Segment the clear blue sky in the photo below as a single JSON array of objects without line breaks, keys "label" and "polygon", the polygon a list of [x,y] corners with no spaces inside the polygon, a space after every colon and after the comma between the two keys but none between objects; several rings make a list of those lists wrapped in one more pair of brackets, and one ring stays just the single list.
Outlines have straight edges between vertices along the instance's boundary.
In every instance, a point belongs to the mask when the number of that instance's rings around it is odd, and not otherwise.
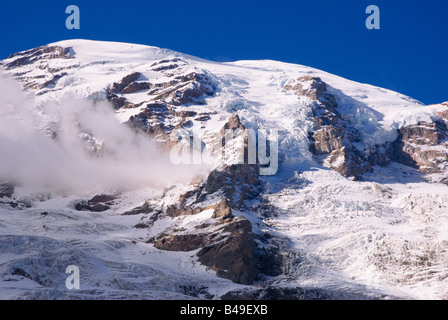
[{"label": "clear blue sky", "polygon": [[[312,66],[357,81],[385,87],[411,96],[425,103],[436,103],[448,100],[448,0],[222,0],[156,0],[130,0],[126,1],[100,0],[69,0],[9,1],[3,0],[0,5],[0,20],[2,35],[0,58],[5,58],[12,53],[56,41],[74,38],[128,42],[159,46],[217,61],[228,61],[244,59],[270,59]],[[65,26],[65,8],[71,4],[79,5],[81,13],[81,30],[67,30]],[[367,30],[365,26],[365,8],[371,4],[377,5],[381,11],[381,30]]]}]

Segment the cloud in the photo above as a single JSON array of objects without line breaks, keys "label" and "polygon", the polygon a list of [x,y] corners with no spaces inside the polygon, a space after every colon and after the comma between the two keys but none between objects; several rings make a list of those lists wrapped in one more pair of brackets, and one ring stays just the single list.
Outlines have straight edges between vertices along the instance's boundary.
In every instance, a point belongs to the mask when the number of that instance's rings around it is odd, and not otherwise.
[{"label": "cloud", "polygon": [[103,192],[112,189],[126,189],[146,185],[163,187],[178,181],[186,182],[191,180],[194,176],[208,170],[203,166],[183,166],[175,165],[171,162],[168,154],[162,153],[148,136],[138,132],[118,122],[111,106],[106,102],[96,102],[78,97],[66,95],[57,101],[38,101],[33,95],[25,93],[15,81],[0,74],[0,180],[13,180],[24,186],[40,189],[49,189],[81,193]]}]

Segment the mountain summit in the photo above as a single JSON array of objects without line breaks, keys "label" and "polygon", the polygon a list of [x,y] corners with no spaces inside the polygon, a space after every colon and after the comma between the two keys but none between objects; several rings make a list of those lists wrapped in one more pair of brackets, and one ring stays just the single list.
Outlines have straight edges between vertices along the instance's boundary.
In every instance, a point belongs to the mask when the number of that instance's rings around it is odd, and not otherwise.
[{"label": "mountain summit", "polygon": [[[1,62],[3,96],[0,100],[0,247],[3,256],[0,267],[0,297],[13,298],[223,298],[306,299],[447,298],[448,190],[448,103],[427,106],[407,96],[378,87],[355,82],[309,67],[267,60],[216,63],[165,49],[133,44],[79,40],[67,40],[16,53]],[[81,291],[66,290],[64,272],[68,265],[77,265],[81,271]],[[173,150],[181,140],[193,151],[177,165],[173,159]],[[212,162],[205,163],[194,155],[215,148]],[[251,135],[259,137],[254,147],[263,152],[251,154]],[[262,174],[268,165],[275,169]],[[266,151],[260,138],[266,138]],[[232,129],[236,136],[226,136]]]}]

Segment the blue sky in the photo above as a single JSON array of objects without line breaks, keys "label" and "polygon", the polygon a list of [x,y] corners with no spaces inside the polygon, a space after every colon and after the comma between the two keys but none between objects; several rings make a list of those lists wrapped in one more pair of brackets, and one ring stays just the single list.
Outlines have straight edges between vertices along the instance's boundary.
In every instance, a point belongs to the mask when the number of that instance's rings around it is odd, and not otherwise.
[{"label": "blue sky", "polygon": [[[3,1],[0,5],[0,19],[2,34],[2,44],[0,48],[0,58],[6,58],[9,54],[59,40],[78,38],[138,43],[168,48],[215,61],[229,61],[245,59],[270,59],[312,66],[357,81],[385,87],[411,96],[425,103],[436,103],[448,100],[448,0],[442,0],[283,0],[182,0],[130,0],[126,1],[100,0],[57,0],[19,1]],[[65,8],[72,4],[78,5],[81,12],[81,30],[67,30],[65,26]],[[381,30],[368,30],[365,26],[365,8],[371,4],[377,5],[381,12]]]}]

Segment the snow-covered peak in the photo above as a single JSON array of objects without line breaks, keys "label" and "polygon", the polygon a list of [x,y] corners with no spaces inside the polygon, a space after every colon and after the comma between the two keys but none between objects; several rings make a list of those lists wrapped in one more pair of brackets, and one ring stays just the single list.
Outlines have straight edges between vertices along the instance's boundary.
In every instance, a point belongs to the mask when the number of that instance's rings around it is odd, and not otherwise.
[{"label": "snow-covered peak", "polygon": [[[23,176],[51,176],[47,183],[63,180],[68,185],[84,186],[81,190],[32,194],[28,189],[0,180],[0,252],[7,252],[0,273],[0,287],[10,280],[16,281],[20,296],[39,296],[42,285],[53,289],[47,293],[51,297],[60,294],[58,280],[40,281],[60,272],[68,259],[83,260],[81,267],[90,272],[85,284],[95,293],[100,285],[106,297],[185,297],[219,297],[231,290],[259,297],[264,288],[297,287],[297,298],[303,288],[322,298],[418,297],[446,297],[447,194],[446,184],[448,180],[448,104],[426,106],[407,96],[385,89],[352,81],[311,67],[269,60],[242,61],[219,63],[160,48],[135,44],[82,40],[66,40],[18,53],[0,62],[5,73],[18,81],[28,93],[27,98],[13,100],[22,93],[16,88],[0,99],[0,159]],[[278,169],[273,176],[258,176],[260,164],[215,163],[197,172],[190,167],[182,171],[168,161],[167,152],[173,149],[173,137],[197,137],[196,151],[207,149],[218,141],[234,160],[244,153],[245,137],[222,145],[225,129],[278,131]],[[33,261],[28,257],[49,245],[63,255],[53,254],[51,264],[38,254]],[[99,177],[100,194],[90,190],[92,180]],[[252,286],[239,285],[216,277],[215,270],[219,276]],[[17,291],[8,289],[4,295],[10,297]],[[34,245],[28,250],[22,244],[26,241]],[[130,180],[139,184],[122,187]]]},{"label": "snow-covered peak", "polygon": [[[115,42],[83,40],[66,40],[49,44],[48,47],[61,47],[69,49],[69,53],[73,59],[37,59],[32,65],[25,65],[12,69],[13,73],[26,75],[42,81],[35,81],[42,84],[56,73],[64,73],[51,90],[42,87],[41,91],[57,91],[61,94],[66,91],[74,90],[89,97],[92,93],[99,92],[112,83],[133,72],[140,72],[150,81],[160,82],[164,80],[160,74],[153,72],[151,67],[155,61],[178,58],[183,60],[192,67],[209,71],[223,81],[227,78],[230,82],[221,81],[221,88],[225,90],[239,89],[242,83],[247,83],[249,87],[257,87],[262,91],[274,86],[280,88],[287,82],[303,76],[318,77],[327,84],[329,92],[337,96],[341,106],[340,112],[348,117],[356,117],[360,128],[374,126],[385,130],[392,129],[398,129],[404,125],[415,124],[419,121],[427,121],[435,116],[436,112],[443,108],[439,105],[424,108],[421,103],[411,98],[393,91],[370,85],[358,83],[311,67],[269,60],[239,61],[227,63],[212,62],[166,49],[143,45]],[[5,64],[11,63],[20,57],[15,56],[4,61]],[[264,100],[264,96],[260,93],[259,100]],[[255,103],[265,103],[254,100]]]},{"label": "snow-covered peak", "polygon": [[157,47],[144,45],[118,42],[97,41],[78,39],[55,42],[47,45],[50,46],[59,46],[67,48],[72,48],[76,58],[85,63],[97,62],[105,60],[112,62],[131,63],[137,62],[156,60],[171,56],[181,56],[181,54],[168,49],[162,49]]}]

